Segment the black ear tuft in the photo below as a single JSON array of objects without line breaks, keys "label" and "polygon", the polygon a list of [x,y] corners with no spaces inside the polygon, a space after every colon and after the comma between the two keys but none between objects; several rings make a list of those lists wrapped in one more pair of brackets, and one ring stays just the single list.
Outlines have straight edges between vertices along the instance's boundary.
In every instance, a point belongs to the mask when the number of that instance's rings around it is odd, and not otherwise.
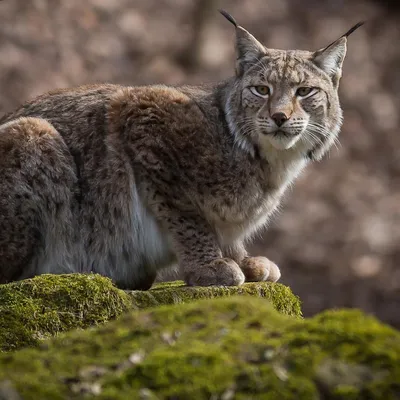
[{"label": "black ear tuft", "polygon": [[237,29],[238,25],[235,19],[227,12],[225,10],[219,9],[218,11],[230,22],[231,22]]},{"label": "black ear tuft", "polygon": [[262,55],[266,53],[266,48],[253,36],[246,30],[242,27],[238,25],[236,21],[229,13],[224,10],[220,9],[219,12],[231,23],[235,26],[236,40],[236,47],[237,57],[236,68],[236,72],[238,76],[242,74],[247,68],[255,63],[259,60]]},{"label": "black ear tuft", "polygon": [[360,21],[362,22],[359,22],[343,35],[342,37],[346,37],[346,38],[356,30],[360,27],[365,24],[365,21]]}]

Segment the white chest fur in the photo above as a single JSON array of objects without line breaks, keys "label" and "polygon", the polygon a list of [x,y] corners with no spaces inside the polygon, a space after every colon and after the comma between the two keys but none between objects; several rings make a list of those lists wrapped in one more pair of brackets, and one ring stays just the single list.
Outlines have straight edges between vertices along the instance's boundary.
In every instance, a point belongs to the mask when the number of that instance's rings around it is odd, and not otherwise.
[{"label": "white chest fur", "polygon": [[214,213],[210,218],[216,230],[221,244],[226,245],[230,245],[236,241],[240,240],[247,239],[256,233],[267,224],[271,216],[278,208],[282,197],[286,190],[303,169],[307,162],[304,157],[299,157],[299,152],[283,151],[278,151],[273,149],[269,154],[266,180],[270,189],[264,193],[260,193],[256,191],[249,190],[244,193],[242,201],[239,201],[233,209],[221,208],[219,213]]}]

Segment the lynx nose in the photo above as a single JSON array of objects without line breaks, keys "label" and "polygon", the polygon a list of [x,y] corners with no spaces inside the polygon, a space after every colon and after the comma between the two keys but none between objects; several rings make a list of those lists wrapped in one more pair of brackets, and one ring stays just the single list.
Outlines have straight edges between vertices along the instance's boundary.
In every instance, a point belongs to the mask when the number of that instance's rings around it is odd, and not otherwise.
[{"label": "lynx nose", "polygon": [[280,127],[282,126],[284,122],[288,120],[288,117],[282,112],[278,112],[274,114],[271,117],[274,121],[278,127]]}]

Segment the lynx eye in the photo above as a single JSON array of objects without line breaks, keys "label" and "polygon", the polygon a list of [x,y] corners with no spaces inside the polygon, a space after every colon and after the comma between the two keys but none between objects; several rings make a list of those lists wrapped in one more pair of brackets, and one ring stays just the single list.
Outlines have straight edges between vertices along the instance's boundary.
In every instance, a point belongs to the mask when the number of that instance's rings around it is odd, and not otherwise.
[{"label": "lynx eye", "polygon": [[311,87],[301,87],[297,89],[296,95],[300,97],[304,97],[308,96],[314,92],[315,90],[315,88]]},{"label": "lynx eye", "polygon": [[269,95],[270,94],[270,90],[268,86],[260,85],[256,86],[254,86],[249,89],[252,91],[253,95],[254,94],[261,97],[265,97]]}]

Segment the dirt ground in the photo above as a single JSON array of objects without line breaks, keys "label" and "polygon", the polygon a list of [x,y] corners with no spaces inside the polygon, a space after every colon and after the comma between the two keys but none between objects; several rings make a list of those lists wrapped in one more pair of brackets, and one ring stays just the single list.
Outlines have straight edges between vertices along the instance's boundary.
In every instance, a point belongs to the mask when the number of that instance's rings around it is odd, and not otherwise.
[{"label": "dirt ground", "polygon": [[270,47],[316,49],[325,46],[360,20],[368,20],[367,24],[350,37],[340,90],[345,116],[340,148],[332,150],[329,157],[320,163],[310,166],[288,194],[281,213],[254,246],[253,252],[266,255],[279,264],[283,275],[282,282],[290,285],[301,298],[306,316],[330,307],[359,307],[400,328],[400,132],[399,128],[400,90],[400,13],[397,3],[361,0],[205,0],[201,1],[183,0],[14,0],[0,2],[0,114],[8,111],[27,99],[51,89],[95,82],[110,82],[133,85],[155,83],[178,84],[220,80],[233,73],[233,28],[215,11],[219,6],[229,11],[262,42]]}]

